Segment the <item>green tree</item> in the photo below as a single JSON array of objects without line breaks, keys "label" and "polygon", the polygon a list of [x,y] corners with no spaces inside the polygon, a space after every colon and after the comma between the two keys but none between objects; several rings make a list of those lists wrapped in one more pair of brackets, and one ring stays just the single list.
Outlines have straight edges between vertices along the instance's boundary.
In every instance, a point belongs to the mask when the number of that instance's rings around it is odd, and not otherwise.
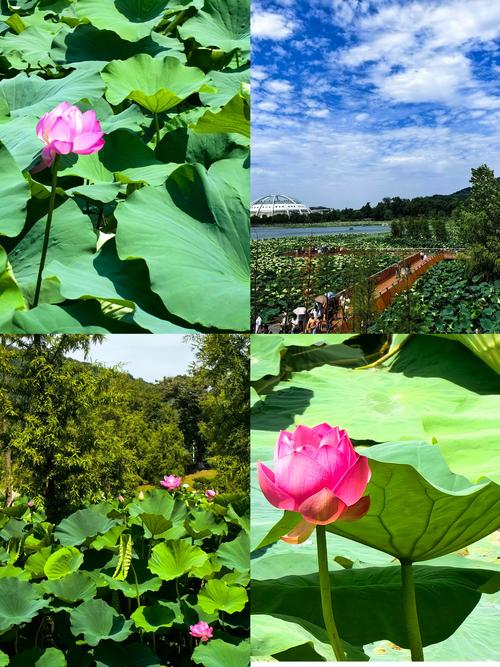
[{"label": "green tree", "polygon": [[196,375],[177,375],[179,376],[163,378],[158,385],[162,400],[175,409],[179,415],[178,424],[183,436],[185,449],[189,452],[191,461],[200,465],[204,460],[206,452],[206,442],[198,427],[202,417],[201,398],[206,389],[204,385]]},{"label": "green tree", "polygon": [[469,277],[477,275],[486,280],[494,279],[500,275],[500,185],[491,169],[484,164],[472,170],[470,196],[457,215],[457,221],[462,240],[466,247],[467,264]]},{"label": "green tree", "polygon": [[191,370],[208,389],[201,397],[202,418],[199,424],[200,431],[206,439],[209,462],[218,471],[217,484],[219,489],[229,491],[238,490],[248,492],[249,480],[249,337],[241,334],[195,334],[187,337],[194,347],[197,360]]}]

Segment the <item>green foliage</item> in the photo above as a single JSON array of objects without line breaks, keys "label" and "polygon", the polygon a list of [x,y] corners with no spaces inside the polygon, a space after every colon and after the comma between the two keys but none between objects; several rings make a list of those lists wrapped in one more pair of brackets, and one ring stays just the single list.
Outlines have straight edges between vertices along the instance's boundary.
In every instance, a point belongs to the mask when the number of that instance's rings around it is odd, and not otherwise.
[{"label": "green foliage", "polygon": [[189,336],[196,351],[197,361],[195,371],[199,379],[207,388],[200,401],[202,415],[199,429],[207,444],[207,450],[210,464],[217,469],[217,485],[220,490],[248,492],[248,475],[249,444],[248,429],[249,405],[249,340],[248,336],[236,334],[208,334]]},{"label": "green foliage", "polygon": [[489,333],[498,331],[500,323],[500,279],[485,281],[477,275],[468,280],[466,276],[466,266],[464,261],[454,260],[440,263],[432,267],[419,279],[408,292],[398,295],[370,328],[370,332],[383,332],[408,331],[424,333],[453,333],[480,332]]},{"label": "green foliage", "polygon": [[[248,330],[249,313],[249,145],[250,123],[249,77],[249,0],[23,0],[17,4],[4,0],[0,10],[0,166],[4,184],[0,212],[0,330],[15,334],[79,331],[89,333],[157,333]],[[38,306],[32,307],[51,189],[50,169],[37,170],[43,145],[34,132],[39,118],[64,100],[84,111],[94,110],[105,134],[105,147],[96,154],[60,156],[54,215]]]},{"label": "green foliage", "polygon": [[470,196],[459,212],[457,218],[462,237],[467,245],[466,255],[469,277],[478,276],[486,280],[500,278],[500,239],[499,235],[500,223],[500,185],[492,170],[484,164],[472,170]]},{"label": "green foliage", "polygon": [[[174,493],[158,489],[124,505],[116,501],[89,506],[64,519],[57,525],[47,522],[42,514],[30,512],[25,503],[20,502],[10,509],[0,509],[0,525],[8,521],[13,510],[22,518],[22,543],[16,555],[16,568],[0,580],[0,640],[4,653],[0,652],[0,664],[25,665],[122,665],[161,665],[181,663],[187,667],[196,664],[209,664],[220,655],[227,655],[233,667],[247,667],[249,661],[247,584],[249,576],[249,558],[237,557],[239,543],[245,543],[244,530],[238,526],[249,518],[239,517],[232,508],[207,502],[202,494],[181,491]],[[199,620],[206,620],[214,630],[214,638],[200,653],[189,634],[189,627]],[[194,546],[187,535],[191,524],[201,511],[208,516],[217,530],[198,537]],[[180,537],[174,540],[151,534],[142,519],[146,516],[167,521]],[[46,571],[34,571],[32,560],[43,552],[46,557]],[[3,534],[0,538],[0,552],[10,544]],[[211,612],[204,611],[203,595],[211,602]],[[95,531],[108,541],[99,543]],[[68,535],[75,546],[66,546]],[[55,578],[53,569],[61,563]],[[33,540],[43,535],[42,542]],[[208,646],[215,641],[214,650]],[[203,569],[208,562],[212,567]]]}]

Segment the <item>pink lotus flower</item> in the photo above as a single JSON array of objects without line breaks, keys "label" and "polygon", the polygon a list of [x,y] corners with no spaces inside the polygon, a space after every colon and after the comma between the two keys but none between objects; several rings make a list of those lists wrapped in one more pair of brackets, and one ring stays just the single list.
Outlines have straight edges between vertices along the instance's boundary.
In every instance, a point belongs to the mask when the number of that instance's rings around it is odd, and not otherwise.
[{"label": "pink lotus flower", "polygon": [[189,634],[194,637],[199,638],[205,642],[209,639],[213,637],[213,628],[203,621],[200,621],[194,625],[191,625]]},{"label": "pink lotus flower", "polygon": [[125,500],[124,496],[121,494],[120,493],[117,497],[117,500],[121,503],[123,503]]},{"label": "pink lotus flower", "polygon": [[218,492],[214,490],[210,489],[207,489],[204,494],[208,501],[212,501],[218,494]]},{"label": "pink lotus flower", "polygon": [[282,539],[294,543],[304,542],[314,529],[314,525],[326,525],[338,520],[357,520],[367,513],[370,503],[369,496],[362,497],[371,475],[367,458],[356,453],[346,432],[325,423],[314,427],[298,426],[293,433],[285,431],[280,431],[274,456],[274,472],[262,463],[257,463],[259,484],[266,499],[275,507],[301,513],[304,520]]},{"label": "pink lotus flower", "polygon": [[169,475],[164,477],[164,479],[160,481],[160,485],[169,490],[173,490],[177,488],[181,485],[182,477],[177,477],[173,475]]},{"label": "pink lotus flower", "polygon": [[27,504],[30,509],[32,509],[33,508],[35,504],[33,500],[29,500]]},{"label": "pink lotus flower", "polygon": [[36,129],[37,136],[45,143],[42,153],[42,166],[46,167],[52,164],[57,154],[64,154],[75,153],[85,155],[99,151],[104,145],[103,134],[100,123],[97,119],[95,111],[91,110],[82,113],[78,107],[71,105],[67,102],[62,102],[51,111],[43,115],[37,124]]}]

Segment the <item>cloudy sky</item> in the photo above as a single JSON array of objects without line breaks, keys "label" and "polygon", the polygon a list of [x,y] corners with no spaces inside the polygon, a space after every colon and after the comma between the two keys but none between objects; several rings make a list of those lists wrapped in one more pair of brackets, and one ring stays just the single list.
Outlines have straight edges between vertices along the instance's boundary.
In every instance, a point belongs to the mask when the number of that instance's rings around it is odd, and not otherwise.
[{"label": "cloudy sky", "polygon": [[412,196],[450,193],[467,186],[471,168],[485,162],[500,174],[500,42],[500,0],[255,0],[252,23],[253,53],[252,94],[253,198],[273,192],[294,196],[308,204],[359,207],[369,200],[374,204],[385,196]]},{"label": "cloudy sky", "polygon": [[[167,377],[185,373],[194,358],[190,343],[183,342],[183,335],[169,334],[146,335],[122,334],[107,335],[103,344],[92,346],[88,360],[100,362],[107,366],[114,366],[122,364],[123,370],[129,372],[132,376],[152,382]],[[83,355],[79,353],[71,353],[72,358],[83,359]]]}]

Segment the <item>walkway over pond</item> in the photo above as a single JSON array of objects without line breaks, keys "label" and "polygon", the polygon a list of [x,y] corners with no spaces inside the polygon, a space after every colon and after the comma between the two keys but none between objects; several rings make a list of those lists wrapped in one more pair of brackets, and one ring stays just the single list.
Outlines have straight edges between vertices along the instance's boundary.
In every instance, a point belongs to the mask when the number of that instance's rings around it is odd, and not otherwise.
[{"label": "walkway over pond", "polygon": [[[434,254],[423,254],[419,251],[407,256],[401,261],[393,264],[379,272],[368,278],[373,285],[374,294],[373,299],[373,311],[379,312],[385,309],[396,295],[411,288],[418,278],[433,266],[442,261],[455,259],[457,255],[457,250],[438,249]],[[334,302],[336,311],[333,317],[327,315],[323,317],[317,333],[349,333],[354,331],[354,320],[350,305],[351,290],[348,288],[336,294]],[[334,249],[324,254],[356,254],[364,251],[359,251],[348,249]],[[306,250],[304,254],[290,253],[286,254],[310,257],[316,254]],[[308,331],[304,333],[312,333]]]}]

